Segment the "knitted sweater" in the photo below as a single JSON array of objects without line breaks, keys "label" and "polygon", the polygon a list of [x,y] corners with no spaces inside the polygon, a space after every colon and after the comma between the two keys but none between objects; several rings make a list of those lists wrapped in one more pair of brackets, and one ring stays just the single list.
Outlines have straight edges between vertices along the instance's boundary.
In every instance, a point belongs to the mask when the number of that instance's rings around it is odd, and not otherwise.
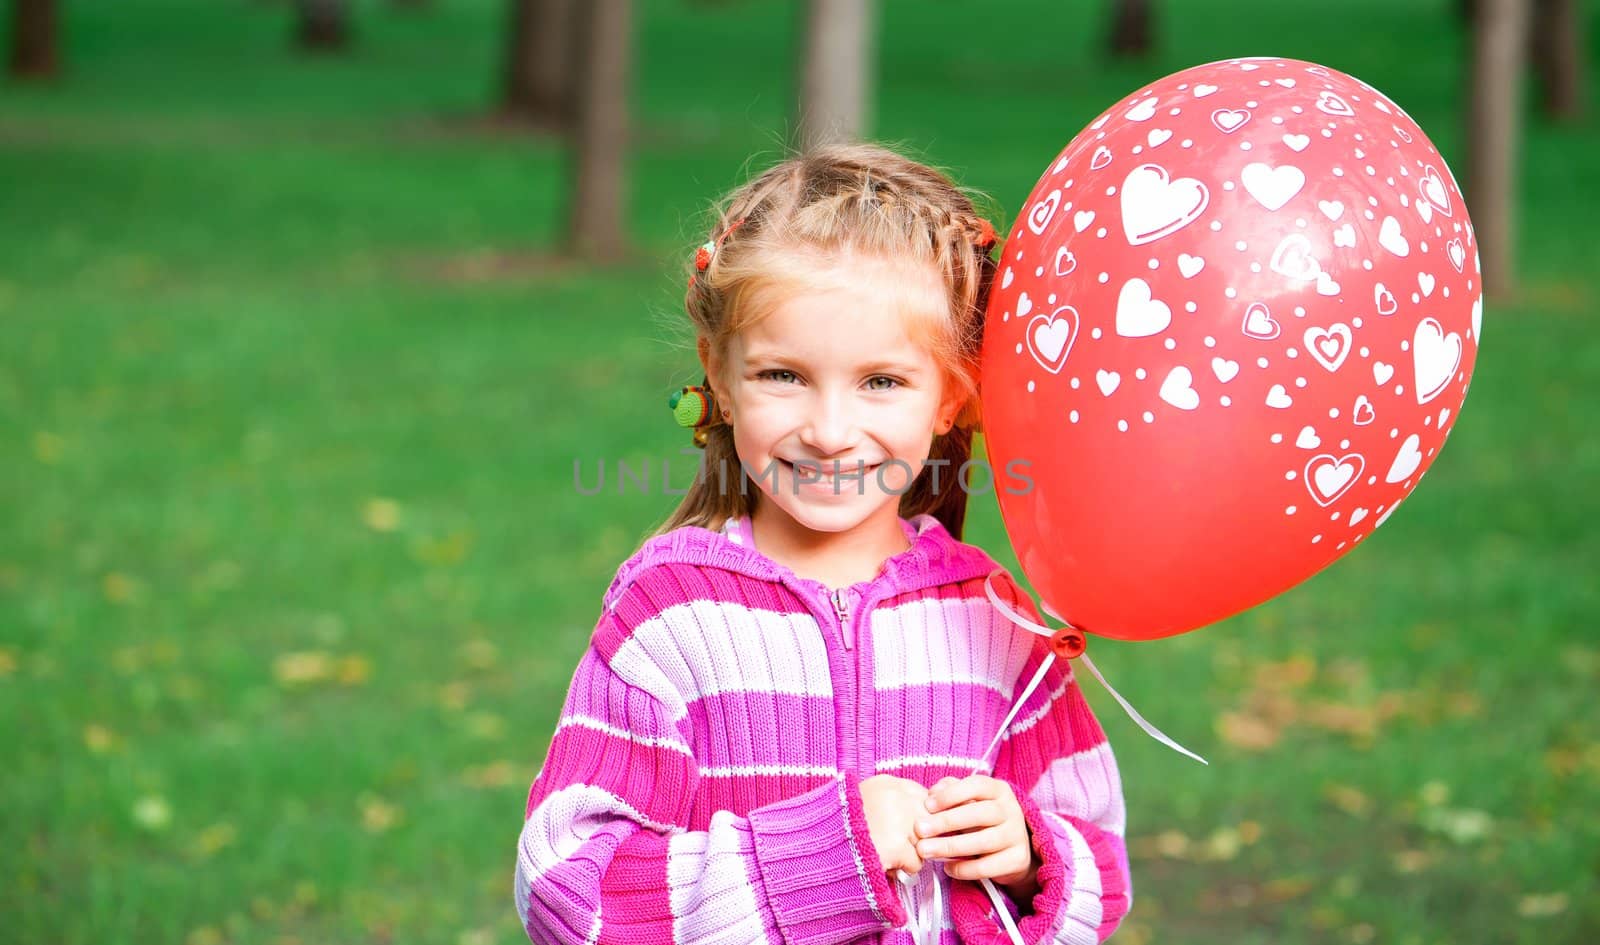
[{"label": "knitted sweater", "polygon": [[[516,904],[530,939],[542,945],[912,945],[906,914],[871,842],[858,787],[863,778],[887,772],[928,785],[979,767],[1010,784],[1021,802],[1040,863],[1037,896],[1012,908],[1027,943],[1093,943],[1110,936],[1130,904],[1122,792],[1112,752],[1065,662],[1058,662],[1009,727],[990,767],[979,758],[1048,649],[1043,639],[1011,624],[985,597],[984,578],[998,567],[981,549],[956,541],[931,515],[901,521],[913,547],[886,560],[875,579],[831,592],[757,552],[746,519],[731,520],[720,532],[687,526],[653,539],[618,569],[588,649],[575,674],[544,764],[529,792],[515,875]],[[921,874],[945,885],[940,945],[1008,945],[1009,940],[981,885],[951,880],[931,863]],[[1030,602],[1004,573],[993,583],[1014,608],[1037,619]]]}]

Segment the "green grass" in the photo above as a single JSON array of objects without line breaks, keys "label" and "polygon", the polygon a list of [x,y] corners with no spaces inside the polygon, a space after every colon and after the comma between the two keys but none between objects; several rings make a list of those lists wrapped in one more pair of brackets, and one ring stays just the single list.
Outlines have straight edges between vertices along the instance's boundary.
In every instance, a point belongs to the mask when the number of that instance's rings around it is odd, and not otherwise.
[{"label": "green grass", "polygon": [[[696,374],[669,326],[702,209],[748,165],[774,157],[786,118],[792,15],[787,4],[644,2],[632,208],[637,262],[596,272],[552,259],[564,191],[559,144],[484,127],[498,61],[499,3],[459,0],[410,16],[363,4],[356,50],[343,59],[306,60],[289,50],[287,12],[274,2],[66,3],[69,75],[54,87],[0,86],[0,744],[0,939],[32,943],[518,942],[510,898],[512,857],[526,790],[613,568],[669,507],[663,495],[573,496],[572,458],[662,461],[684,445],[663,408],[664,392]],[[1524,145],[1520,301],[1489,310],[1486,347],[1461,422],[1417,497],[1363,547],[1305,585],[1222,625],[1156,644],[1093,643],[1102,668],[1149,717],[1214,762],[1202,769],[1145,739],[1091,682],[1086,686],[1120,754],[1129,805],[1137,903],[1118,941],[1205,943],[1585,943],[1600,940],[1600,719],[1597,715],[1600,521],[1594,213],[1600,203],[1600,131],[1533,120]],[[1323,9],[1253,0],[1161,4],[1162,50],[1152,63],[1109,64],[1096,55],[1103,4],[893,2],[885,8],[877,132],[948,168],[1011,211],[1075,130],[1138,83],[1197,62],[1249,53],[1300,56],[1359,74],[1405,105],[1458,167],[1462,40],[1449,2],[1353,2]],[[971,538],[1011,562],[991,499],[974,503]]]}]

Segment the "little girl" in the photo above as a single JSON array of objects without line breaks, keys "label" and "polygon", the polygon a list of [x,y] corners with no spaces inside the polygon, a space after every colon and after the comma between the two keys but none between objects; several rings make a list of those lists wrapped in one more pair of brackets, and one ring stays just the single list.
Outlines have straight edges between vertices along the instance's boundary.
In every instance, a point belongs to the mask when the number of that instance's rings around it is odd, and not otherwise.
[{"label": "little girl", "polygon": [[967,496],[956,472],[971,454],[984,300],[993,274],[993,229],[944,175],[880,148],[827,148],[780,164],[733,193],[696,261],[686,301],[708,383],[684,392],[702,407],[695,439],[707,450],[701,474],[667,524],[619,568],[527,803],[515,874],[517,907],[531,941],[553,945],[838,945],[844,943],[1008,945],[1012,925],[1024,943],[1092,943],[1109,937],[1130,905],[1121,786],[1110,748],[1064,661],[1056,664],[1002,732],[1002,721],[1048,651],[1045,641],[1010,622],[985,593],[986,577],[1012,608],[1039,619],[1020,588],[980,549],[960,542]]}]

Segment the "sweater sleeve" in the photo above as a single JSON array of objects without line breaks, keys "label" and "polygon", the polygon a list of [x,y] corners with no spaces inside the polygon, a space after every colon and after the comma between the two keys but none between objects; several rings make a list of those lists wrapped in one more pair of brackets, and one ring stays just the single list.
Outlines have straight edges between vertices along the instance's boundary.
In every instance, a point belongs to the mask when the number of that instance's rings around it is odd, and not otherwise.
[{"label": "sweater sleeve", "polygon": [[[727,809],[713,813],[705,830],[688,829],[700,771],[682,702],[663,673],[632,651],[625,659],[592,645],[577,669],[543,768],[530,789],[515,870],[516,905],[530,940],[543,945],[686,945],[767,942],[777,945],[839,945],[903,923],[906,917],[872,848],[857,783],[845,774],[805,793],[737,815]],[[608,612],[596,637],[622,633]]]},{"label": "sweater sleeve", "polygon": [[[1060,945],[1093,945],[1112,935],[1132,902],[1125,840],[1125,810],[1119,773],[1109,743],[1083,696],[1067,662],[1058,660],[1005,734],[997,757],[994,776],[1009,783],[1020,801],[1039,861],[1037,895],[1014,910],[1024,942]],[[987,893],[975,882],[956,882],[952,892],[952,920],[964,945],[1010,945],[1009,937],[995,915]],[[1022,675],[1030,680],[1047,650],[1037,646]],[[1024,597],[1018,607],[1031,610]]]}]

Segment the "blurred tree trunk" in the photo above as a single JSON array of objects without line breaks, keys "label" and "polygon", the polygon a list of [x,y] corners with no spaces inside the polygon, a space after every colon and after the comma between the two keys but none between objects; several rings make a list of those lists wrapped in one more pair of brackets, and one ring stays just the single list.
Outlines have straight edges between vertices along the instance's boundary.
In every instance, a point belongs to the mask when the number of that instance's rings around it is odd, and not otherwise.
[{"label": "blurred tree trunk", "polygon": [[16,78],[49,78],[57,74],[60,66],[58,47],[58,10],[56,0],[13,0],[9,65],[9,73]]},{"label": "blurred tree trunk", "polygon": [[574,71],[577,64],[574,50],[579,14],[575,0],[510,0],[502,97],[502,108],[505,113],[520,118],[558,126],[570,126],[576,113]]},{"label": "blurred tree trunk", "polygon": [[592,261],[614,261],[626,253],[625,221],[626,155],[628,132],[628,93],[632,54],[632,0],[588,0],[580,6],[579,48],[582,61],[577,80],[578,109],[574,147],[573,199],[569,208],[568,241],[576,255]]},{"label": "blurred tree trunk", "polygon": [[1471,35],[1473,46],[1471,88],[1467,106],[1468,199],[1478,251],[1482,261],[1482,281],[1485,292],[1502,299],[1514,292],[1515,187],[1520,133],[1520,87],[1526,60],[1529,0],[1476,0],[1476,17]]},{"label": "blurred tree trunk", "polygon": [[[1529,54],[1539,81],[1539,103],[1546,113],[1560,120],[1580,120],[1587,111],[1588,52],[1586,26],[1581,0],[1531,0],[1531,27],[1528,31]],[[1475,23],[1481,0],[1456,0],[1456,11],[1470,30]]]},{"label": "blurred tree trunk", "polygon": [[300,49],[315,52],[344,50],[349,44],[350,36],[348,3],[344,0],[295,0],[298,13],[296,39]]},{"label": "blurred tree trunk", "polygon": [[874,66],[875,0],[809,0],[800,8],[803,21],[796,141],[803,151],[828,143],[859,140],[869,125]]},{"label": "blurred tree trunk", "polygon": [[1150,52],[1152,44],[1152,17],[1151,0],[1113,0],[1114,5],[1112,23],[1109,39],[1109,52],[1117,57],[1141,57]]},{"label": "blurred tree trunk", "polygon": [[1587,72],[1587,38],[1581,0],[1534,0],[1532,55],[1540,89],[1540,102],[1547,114],[1562,120],[1579,120],[1586,112]]}]

